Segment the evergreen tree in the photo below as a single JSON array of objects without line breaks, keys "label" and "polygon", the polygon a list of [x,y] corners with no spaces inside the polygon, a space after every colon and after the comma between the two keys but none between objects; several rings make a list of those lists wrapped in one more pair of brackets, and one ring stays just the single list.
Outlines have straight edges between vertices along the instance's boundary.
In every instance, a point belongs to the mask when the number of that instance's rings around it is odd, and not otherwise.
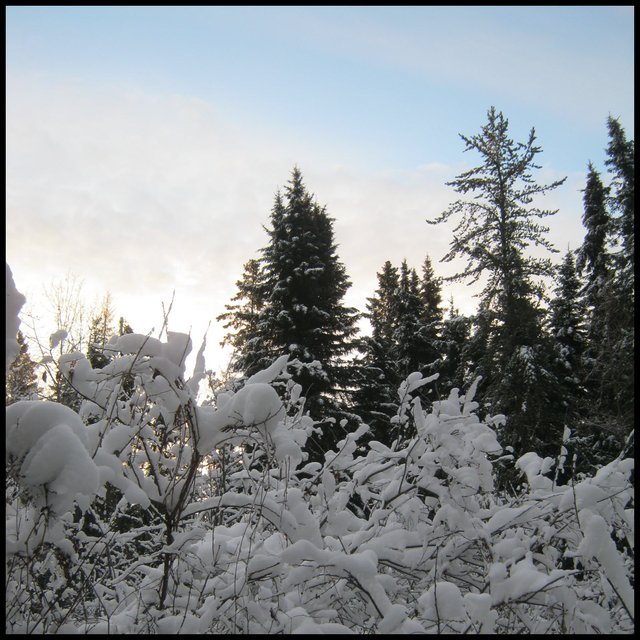
[{"label": "evergreen tree", "polygon": [[422,276],[420,284],[420,292],[423,308],[421,320],[421,336],[424,347],[423,359],[427,374],[439,372],[443,355],[442,333],[443,327],[443,311],[441,307],[442,299],[441,289],[442,285],[442,280],[436,276],[429,256],[427,255],[422,267]]},{"label": "evergreen tree", "polygon": [[[634,188],[635,166],[635,149],[633,140],[627,141],[625,133],[618,120],[610,116],[607,121],[609,136],[609,141],[605,163],[612,174],[613,178],[610,190],[610,201],[612,210],[618,214],[617,222],[618,232],[622,242],[621,263],[622,270],[628,267],[632,278],[634,263],[634,227],[635,207]],[[631,285],[630,290],[634,290]]]},{"label": "evergreen tree", "polygon": [[[247,367],[244,372],[247,377],[271,364],[280,355],[289,354],[293,380],[300,385],[306,400],[305,408],[314,419],[325,421],[323,438],[315,437],[308,443],[316,459],[322,459],[325,452],[345,435],[340,426],[341,419],[348,416],[346,408],[352,389],[352,366],[347,357],[353,349],[356,331],[357,311],[344,305],[343,298],[351,284],[344,267],[337,256],[333,233],[333,220],[306,189],[299,169],[295,167],[283,197],[277,193],[271,214],[268,245],[262,251],[263,280],[260,286],[264,297],[257,319],[256,335],[239,342],[241,362]],[[240,315],[232,311],[229,319],[232,323]]]},{"label": "evergreen tree", "polygon": [[377,273],[378,287],[371,298],[367,298],[367,312],[365,316],[371,324],[371,335],[361,339],[359,348],[362,354],[358,361],[358,368],[356,390],[354,397],[354,410],[371,428],[371,438],[391,446],[392,436],[389,429],[389,419],[396,413],[398,406],[397,390],[400,383],[395,356],[394,336],[397,326],[397,296],[399,284],[398,269],[392,265],[390,261],[386,261],[381,271]]},{"label": "evergreen tree", "polygon": [[449,393],[454,387],[460,390],[466,387],[467,373],[469,365],[466,359],[467,347],[469,343],[472,323],[470,318],[460,314],[458,309],[454,305],[452,296],[450,300],[448,317],[444,320],[442,325],[441,340],[443,356],[439,368],[440,376],[437,381],[436,388],[439,398],[447,398]]},{"label": "evergreen tree", "polygon": [[558,417],[559,422],[571,427],[575,431],[578,418],[579,401],[583,394],[584,387],[582,365],[586,342],[585,325],[585,308],[581,294],[582,286],[577,274],[573,251],[567,251],[558,270],[557,284],[554,297],[550,304],[550,332],[555,340],[556,356],[555,361],[559,400],[557,408],[561,413]]},{"label": "evergreen tree", "polygon": [[37,363],[31,359],[28,349],[28,345],[22,332],[18,329],[17,338],[17,342],[19,346],[19,354],[9,367],[7,371],[5,383],[6,397],[6,405],[9,405],[20,400],[36,398],[38,392],[37,377]]},{"label": "evergreen tree", "polygon": [[113,324],[113,312],[111,296],[108,292],[103,299],[101,307],[99,311],[91,320],[89,334],[87,353],[87,358],[91,364],[92,368],[102,368],[111,361],[111,357],[104,352],[107,343],[114,333]]},{"label": "evergreen tree", "polygon": [[584,359],[585,379],[588,395],[583,414],[585,426],[596,437],[606,434],[616,440],[618,447],[633,426],[634,410],[634,245],[634,142],[628,141],[618,121],[609,117],[608,124],[610,141],[607,150],[606,164],[612,173],[612,182],[606,189],[590,163],[584,195],[584,209],[583,222],[586,230],[584,242],[579,251],[579,268],[585,272],[587,280],[584,291],[588,319],[587,342]]},{"label": "evergreen tree", "polygon": [[474,150],[482,156],[482,164],[461,174],[448,184],[461,194],[474,197],[455,201],[432,224],[443,222],[458,214],[463,215],[454,231],[450,250],[443,260],[450,261],[460,256],[467,259],[466,268],[449,279],[475,281],[484,276],[486,284],[481,294],[486,334],[481,337],[489,352],[480,356],[479,372],[484,378],[484,400],[491,404],[492,411],[507,415],[506,442],[523,452],[540,438],[549,439],[550,433],[541,431],[549,401],[545,387],[551,383],[549,345],[542,332],[541,285],[536,279],[554,274],[551,259],[534,257],[525,252],[529,246],[541,247],[552,252],[556,251],[545,237],[548,228],[538,223],[537,219],[553,215],[555,211],[543,210],[532,204],[533,199],[563,184],[564,179],[545,185],[536,184],[531,171],[541,168],[534,161],[541,149],[536,144],[535,129],[531,129],[526,143],[514,142],[508,135],[508,120],[492,106],[488,113],[488,121],[479,134],[470,137],[462,136],[466,151]]},{"label": "evergreen tree", "polygon": [[237,292],[232,299],[233,304],[225,305],[226,312],[216,317],[217,321],[225,321],[224,329],[232,329],[225,337],[220,345],[231,344],[235,350],[235,354],[230,366],[231,371],[254,371],[256,363],[252,360],[256,357],[256,352],[251,342],[258,334],[258,322],[260,313],[263,307],[266,294],[264,287],[262,270],[259,260],[251,259],[243,265],[243,274],[241,279],[236,282]]},{"label": "evergreen tree", "polygon": [[604,186],[599,174],[589,161],[587,180],[583,198],[583,215],[582,219],[586,232],[583,243],[576,255],[576,267],[579,274],[585,274],[588,283],[587,298],[591,297],[591,304],[596,305],[590,290],[601,288],[608,277],[611,266],[611,257],[608,246],[609,239],[612,229],[612,219],[606,205],[608,190]]},{"label": "evergreen tree", "polygon": [[402,381],[411,373],[415,371],[422,371],[430,357],[431,346],[428,342],[428,338],[425,334],[423,320],[425,314],[423,301],[420,294],[420,283],[416,271],[408,267],[405,259],[400,266],[399,285],[397,295],[397,324],[394,334],[394,344],[399,377]]}]

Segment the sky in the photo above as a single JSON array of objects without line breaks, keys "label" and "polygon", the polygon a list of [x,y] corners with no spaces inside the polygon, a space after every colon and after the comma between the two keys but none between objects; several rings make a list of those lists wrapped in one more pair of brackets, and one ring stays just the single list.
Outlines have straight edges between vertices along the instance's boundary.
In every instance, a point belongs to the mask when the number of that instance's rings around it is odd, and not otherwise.
[{"label": "sky", "polygon": [[[541,149],[535,179],[544,184],[567,176],[563,186],[547,194],[540,204],[559,213],[544,220],[559,254],[549,257],[558,262],[567,248],[575,249],[582,243],[582,192],[589,160],[606,176],[607,117],[618,117],[629,139],[634,138],[634,6],[365,6],[199,6],[185,7],[9,6],[6,10],[6,255],[18,290],[27,295],[26,311],[50,323],[46,292],[70,275],[81,281],[84,303],[93,307],[109,291],[116,311],[140,334],[161,329],[163,309],[173,300],[168,330],[192,333],[195,353],[207,332],[207,366],[221,373],[230,353],[218,347],[225,330],[215,320],[233,296],[245,262],[260,255],[275,193],[285,186],[296,164],[308,189],[333,218],[337,251],[353,284],[344,302],[362,310],[377,285],[376,273],[388,259],[397,266],[404,259],[417,270],[429,254],[438,277],[452,275],[461,264],[440,262],[450,246],[452,226],[426,224],[459,197],[446,183],[478,163],[459,136],[479,133],[491,105],[508,117],[511,138],[524,142],[533,126]],[[475,310],[477,288],[445,283],[442,294],[466,314]]]}]

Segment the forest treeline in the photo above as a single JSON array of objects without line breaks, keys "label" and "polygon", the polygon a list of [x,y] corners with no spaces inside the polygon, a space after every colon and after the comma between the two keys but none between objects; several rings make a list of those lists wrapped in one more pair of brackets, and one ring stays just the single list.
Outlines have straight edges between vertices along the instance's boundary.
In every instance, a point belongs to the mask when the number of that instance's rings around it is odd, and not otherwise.
[{"label": "forest treeline", "polygon": [[[492,108],[480,133],[461,139],[481,162],[449,183],[460,197],[429,224],[457,222],[445,261],[462,258],[464,266],[451,280],[482,282],[477,312],[467,317],[442,300],[443,282],[430,255],[419,265],[382,263],[365,312],[344,305],[350,281],[337,253],[331,216],[308,190],[298,167],[273,201],[266,246],[246,262],[236,293],[220,317],[234,350],[228,380],[214,380],[204,363],[205,340],[197,353],[192,377],[184,374],[192,338],[168,329],[169,306],[158,337],[136,333],[121,317],[116,329],[109,295],[86,319],[75,282],[51,288],[58,328],[32,360],[19,315],[24,302],[7,264],[5,632],[10,633],[503,633],[634,633],[633,355],[634,339],[634,147],[617,120],[609,118],[605,179],[590,164],[584,191],[584,242],[558,262],[530,254],[533,246],[554,254],[543,220],[554,212],[539,207],[546,193],[565,181],[541,184],[534,177],[539,148],[533,128],[525,143],[511,140],[505,116]],[[363,314],[371,325],[371,335],[362,336],[356,327]],[[211,392],[200,400],[203,381]]]},{"label": "forest treeline", "polygon": [[466,151],[475,152],[480,164],[448,183],[461,197],[429,225],[457,221],[445,261],[462,257],[467,265],[448,281],[484,283],[475,315],[462,316],[451,303],[445,308],[442,298],[443,278],[438,277],[429,254],[417,271],[405,261],[397,266],[386,260],[377,274],[378,287],[368,301],[365,315],[371,326],[371,336],[362,337],[355,331],[359,312],[342,303],[350,282],[336,252],[331,217],[306,189],[301,172],[296,167],[283,193],[277,192],[271,214],[268,245],[247,262],[235,296],[219,319],[229,331],[225,340],[235,348],[231,369],[239,375],[238,384],[285,352],[293,357],[293,379],[301,385],[312,418],[331,421],[315,450],[320,457],[361,420],[372,426],[371,437],[390,446],[399,433],[388,429],[388,419],[398,410],[397,388],[409,373],[440,374],[429,399],[447,397],[452,388],[465,388],[481,375],[476,398],[485,412],[507,416],[500,440],[518,453],[534,450],[545,456],[558,446],[565,426],[571,427],[581,469],[593,469],[621,448],[634,422],[634,141],[628,141],[619,122],[611,117],[607,121],[609,142],[604,159],[609,172],[604,181],[590,161],[583,196],[585,237],[581,247],[566,251],[559,265],[531,254],[530,248],[543,248],[550,256],[558,251],[549,243],[543,219],[556,213],[539,207],[547,193],[563,184],[564,180],[542,185],[535,179],[536,157],[541,151],[533,128],[524,143],[510,139],[507,119],[492,107],[480,134],[462,137]]},{"label": "forest treeline", "polygon": [[[492,107],[479,134],[461,137],[465,151],[475,152],[479,164],[448,183],[461,197],[428,225],[456,221],[448,252],[441,260],[465,259],[463,270],[448,278],[438,277],[433,256],[426,255],[421,266],[382,264],[377,276],[378,286],[361,311],[343,304],[351,282],[337,253],[332,217],[308,190],[297,166],[284,190],[276,193],[268,224],[269,243],[245,263],[236,294],[218,318],[228,332],[223,343],[234,347],[229,369],[234,375],[224,383],[238,390],[246,379],[285,354],[290,355],[289,373],[301,386],[308,415],[325,426],[308,444],[311,455],[319,459],[362,420],[371,427],[371,437],[389,446],[398,435],[387,423],[398,409],[397,386],[412,372],[439,376],[429,392],[419,391],[423,403],[446,397],[453,388],[464,389],[480,376],[476,398],[484,412],[508,417],[499,438],[517,454],[534,450],[545,456],[557,447],[565,427],[570,427],[579,469],[592,470],[620,450],[634,422],[634,140],[628,140],[619,121],[610,116],[607,122],[609,141],[604,158],[608,173],[603,178],[589,161],[583,196],[584,241],[580,247],[566,251],[558,265],[549,257],[558,252],[549,242],[543,219],[557,212],[540,208],[546,194],[564,183],[540,184],[535,178],[536,157],[541,151],[533,128],[524,143],[510,139],[507,119]],[[108,294],[85,330],[85,337],[67,335],[63,351],[74,352],[82,344],[93,367],[109,362],[106,345],[113,336],[133,331],[121,317],[116,330]],[[30,356],[24,335],[17,335],[22,351],[9,370],[6,383],[7,404],[38,393],[38,365]],[[475,315],[461,315],[451,299],[446,305],[441,293],[445,281],[471,283],[484,282]],[[81,400],[51,363],[41,376],[47,383],[44,396],[77,409]],[[59,325],[71,324],[68,308],[79,305],[67,291],[55,300]],[[360,335],[357,322],[364,316],[371,326],[371,335]],[[532,257],[533,247],[546,250],[548,258]],[[218,380],[209,386],[218,391],[225,385]]]}]

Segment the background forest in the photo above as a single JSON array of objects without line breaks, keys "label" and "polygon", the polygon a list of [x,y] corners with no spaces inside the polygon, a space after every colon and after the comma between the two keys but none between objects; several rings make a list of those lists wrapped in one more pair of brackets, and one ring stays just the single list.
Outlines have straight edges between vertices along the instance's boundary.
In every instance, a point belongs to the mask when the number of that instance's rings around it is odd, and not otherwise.
[{"label": "background forest", "polygon": [[[7,265],[6,462],[6,631],[12,633],[284,633],[331,632],[580,633],[633,632],[634,208],[634,145],[617,119],[607,119],[606,177],[590,165],[583,193],[584,243],[559,257],[547,238],[545,195],[564,182],[539,183],[536,131],[523,142],[511,140],[507,117],[492,107],[480,132],[460,139],[477,164],[448,183],[460,197],[424,226],[457,223],[446,256],[425,256],[421,265],[393,264],[384,257],[365,311],[345,306],[344,297],[351,284],[337,251],[331,215],[309,190],[298,166],[275,197],[267,225],[268,244],[247,260],[235,295],[220,317],[234,351],[226,376],[218,380],[205,367],[202,342],[192,376],[185,375],[185,361],[192,348],[191,337],[167,330],[170,306],[157,337],[135,333],[123,317],[116,325],[109,296],[86,323],[72,284],[51,293],[57,304],[58,330],[44,343],[18,315],[24,302]],[[482,283],[475,314],[464,315],[443,298],[436,260],[464,259],[466,265],[449,281]],[[363,317],[371,325],[368,336],[357,329]]]}]

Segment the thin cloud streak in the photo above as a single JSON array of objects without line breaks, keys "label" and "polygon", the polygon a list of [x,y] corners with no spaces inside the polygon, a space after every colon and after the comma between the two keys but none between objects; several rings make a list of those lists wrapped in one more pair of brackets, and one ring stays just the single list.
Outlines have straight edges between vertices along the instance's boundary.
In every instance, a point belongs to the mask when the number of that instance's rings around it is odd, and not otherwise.
[{"label": "thin cloud streak", "polygon": [[[634,62],[632,50],[621,51],[623,44],[616,42],[572,51],[555,32],[543,30],[532,33],[524,12],[520,22],[514,21],[507,27],[491,22],[495,16],[472,7],[458,7],[458,19],[438,7],[422,8],[414,24],[392,25],[365,13],[346,13],[337,20],[335,14],[316,10],[283,11],[276,22],[272,14],[265,13],[284,37],[303,36],[307,47],[311,42],[331,55],[338,53],[368,62],[414,73],[438,82],[436,86],[454,86],[492,96],[493,101],[503,104],[508,100],[536,108],[595,130],[601,127],[609,112],[622,117],[624,121],[632,122]],[[568,37],[573,36],[572,21],[565,14],[563,18]],[[573,20],[578,21],[583,17],[577,12]]]}]

